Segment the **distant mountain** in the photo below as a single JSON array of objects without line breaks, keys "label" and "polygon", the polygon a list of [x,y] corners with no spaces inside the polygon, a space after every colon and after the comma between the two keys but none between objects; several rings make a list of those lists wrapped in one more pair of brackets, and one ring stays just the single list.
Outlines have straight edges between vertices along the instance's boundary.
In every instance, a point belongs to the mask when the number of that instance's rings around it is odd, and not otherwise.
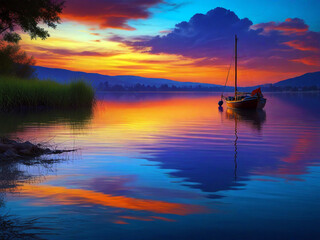
[{"label": "distant mountain", "polygon": [[[41,67],[39,66],[35,66],[35,72],[37,77],[41,80],[50,79],[60,83],[66,83],[76,79],[81,79],[92,85],[94,88],[98,88],[98,86],[102,83],[108,82],[109,86],[120,85],[127,87],[133,86],[137,84],[154,86],[159,87],[164,84],[167,84],[170,88],[173,84],[178,87],[190,87],[188,86],[196,87],[200,85],[202,87],[208,87],[223,88],[222,85],[209,84],[205,83],[189,82],[181,82],[167,79],[157,78],[148,78],[136,76],[128,76],[124,75],[114,76],[105,75],[94,73],[89,73],[73,71],[62,69]],[[245,91],[249,92],[258,87],[261,87],[268,90],[271,87],[309,87],[316,86],[320,89],[320,70],[319,72],[307,73],[303,75],[285,80],[272,84],[266,84],[257,86],[245,87],[239,87],[238,90],[241,91]],[[233,87],[228,87],[228,85],[224,91],[233,91]]]},{"label": "distant mountain", "polygon": [[112,85],[133,86],[137,84],[141,84],[159,87],[164,84],[166,84],[171,87],[173,85],[181,87],[184,86],[197,86],[201,85],[203,87],[224,87],[220,85],[202,83],[190,82],[183,82],[175,81],[167,79],[155,78],[147,78],[136,76],[128,76],[124,75],[114,76],[103,75],[95,73],[89,73],[73,71],[62,69],[41,67],[39,66],[35,66],[35,73],[37,77],[41,80],[50,79],[60,83],[66,83],[76,79],[81,79],[89,83],[94,87],[97,88],[100,83],[108,82],[112,87]]},{"label": "distant mountain", "polygon": [[296,77],[281,81],[274,84],[272,85],[279,87],[288,87],[286,86],[295,87],[310,87],[315,86],[320,87],[320,71],[317,72],[309,73]]},{"label": "distant mountain", "polygon": [[280,81],[272,84],[270,83],[266,84],[247,87],[238,87],[239,91],[248,92],[249,92],[261,86],[262,90],[270,91],[278,91],[287,90],[286,87],[295,88],[308,88],[316,86],[319,90],[320,86],[320,71],[318,72],[308,73],[292,78]]}]

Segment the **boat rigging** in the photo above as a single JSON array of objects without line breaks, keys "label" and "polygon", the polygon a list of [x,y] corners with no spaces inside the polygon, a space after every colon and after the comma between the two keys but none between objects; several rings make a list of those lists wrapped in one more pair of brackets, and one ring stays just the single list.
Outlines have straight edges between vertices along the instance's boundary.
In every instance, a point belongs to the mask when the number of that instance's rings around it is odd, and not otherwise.
[{"label": "boat rigging", "polygon": [[[242,92],[238,92],[237,80],[237,63],[238,59],[237,52],[237,43],[238,39],[236,34],[235,37],[235,87],[234,96],[232,96],[224,97],[222,93],[221,99],[222,100],[218,103],[220,107],[223,103],[222,99],[224,99],[226,102],[228,108],[239,109],[261,109],[265,106],[266,102],[266,97],[265,99],[263,95],[260,88],[254,90],[250,93]],[[229,77],[229,73],[228,71],[228,75]]]}]

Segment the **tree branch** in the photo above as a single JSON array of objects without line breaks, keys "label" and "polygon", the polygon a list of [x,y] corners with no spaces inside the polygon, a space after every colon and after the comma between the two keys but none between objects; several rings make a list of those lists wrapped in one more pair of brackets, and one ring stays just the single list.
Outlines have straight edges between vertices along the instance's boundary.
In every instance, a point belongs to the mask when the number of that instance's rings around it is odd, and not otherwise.
[{"label": "tree branch", "polygon": [[5,29],[0,30],[0,34],[1,34],[10,28],[9,26],[7,27],[3,28]]}]

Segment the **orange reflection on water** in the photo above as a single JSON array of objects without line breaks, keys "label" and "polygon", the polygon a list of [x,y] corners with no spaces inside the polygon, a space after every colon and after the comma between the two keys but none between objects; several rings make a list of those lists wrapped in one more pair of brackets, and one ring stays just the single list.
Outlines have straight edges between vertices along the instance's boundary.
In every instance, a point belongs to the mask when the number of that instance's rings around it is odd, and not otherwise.
[{"label": "orange reflection on water", "polygon": [[120,218],[132,220],[147,221],[153,221],[153,219],[140,217],[132,216],[120,216]]},{"label": "orange reflection on water", "polygon": [[99,101],[94,112],[93,124],[97,124],[101,123],[110,124],[118,123],[127,124],[136,129],[144,129],[145,126],[150,127],[158,125],[178,124],[177,120],[189,120],[212,119],[213,116],[218,117],[215,97],[208,96],[206,97],[195,98],[185,97],[177,97],[170,99],[155,100],[139,102],[129,102]]},{"label": "orange reflection on water", "polygon": [[[148,221],[146,222],[158,220],[169,222],[174,222],[177,220],[170,219],[165,217],[157,216],[142,217],[132,216],[120,216],[121,219],[135,220],[142,221]],[[115,224],[117,222],[116,220]],[[120,221],[121,223],[121,220]]]},{"label": "orange reflection on water", "polygon": [[314,152],[315,152],[318,147],[318,141],[319,135],[315,132],[309,132],[301,134],[295,141],[292,147],[292,150],[288,153],[291,153],[286,157],[281,160],[288,163],[297,163],[309,158],[307,158],[304,156]]},{"label": "orange reflection on water", "polygon": [[174,222],[175,220],[163,217],[157,216],[151,216],[152,218],[164,221],[170,222]]},{"label": "orange reflection on water", "polygon": [[300,135],[294,141],[290,149],[288,156],[280,159],[288,165],[286,166],[282,166],[276,170],[277,174],[283,175],[285,174],[298,175],[306,173],[306,167],[311,160],[316,157],[318,147],[319,139],[319,134],[316,132],[305,132],[301,131]]},{"label": "orange reflection on water", "polygon": [[[84,130],[85,134],[77,134],[77,141],[81,141],[86,147],[106,144],[109,147],[113,146],[115,151],[117,147],[124,149],[133,145],[144,144],[158,144],[159,138],[154,136],[181,135],[187,134],[192,130],[197,130],[197,127],[206,128],[212,128],[212,122],[220,122],[221,116],[217,110],[217,102],[218,96],[198,96],[197,97],[183,96],[177,96],[167,99],[148,100],[135,102],[129,101],[114,101],[108,100],[98,101],[91,120],[87,130]],[[19,137],[25,139],[31,139],[36,135],[38,139],[46,139],[54,137],[56,142],[67,142],[75,138],[74,133],[66,128],[68,127],[59,123],[53,123],[52,125],[48,125],[43,128],[35,127],[27,129],[23,132],[19,133]]]},{"label": "orange reflection on water", "polygon": [[152,100],[140,102],[123,102],[101,101],[96,106],[92,123],[95,139],[101,142],[105,141],[106,136],[114,144],[120,144],[123,146],[141,143],[156,144],[160,140],[153,135],[160,135],[164,136],[177,134],[181,135],[186,134],[192,130],[194,126],[205,122],[209,123],[201,125],[202,129],[205,126],[210,127],[211,122],[220,120],[220,116],[217,110],[215,97],[207,96],[198,98],[182,97],[177,97],[170,99]]},{"label": "orange reflection on water", "polygon": [[116,220],[114,221],[113,222],[113,223],[118,224],[124,225],[125,224],[130,224],[126,222],[121,220]]},{"label": "orange reflection on water", "polygon": [[[131,210],[146,211],[163,214],[169,214],[184,215],[205,212],[204,208],[200,206],[187,204],[173,203],[162,201],[146,199],[140,199],[123,196],[116,196],[90,190],[78,189],[72,189],[60,186],[42,185],[32,186],[34,185],[25,184],[19,188],[19,192],[23,195],[27,197],[37,198],[44,202],[45,205],[55,204],[64,205],[87,204],[94,204],[111,207]],[[41,205],[43,204],[36,203],[36,205]]]}]

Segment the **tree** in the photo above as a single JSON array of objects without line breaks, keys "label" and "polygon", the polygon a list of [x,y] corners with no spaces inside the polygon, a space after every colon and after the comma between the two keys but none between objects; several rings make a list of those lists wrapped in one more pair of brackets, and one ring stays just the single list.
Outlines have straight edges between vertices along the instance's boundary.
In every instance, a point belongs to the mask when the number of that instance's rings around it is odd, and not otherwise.
[{"label": "tree", "polygon": [[29,34],[32,40],[38,37],[44,40],[50,36],[47,30],[46,30],[41,26],[45,25],[49,28],[56,28],[56,24],[60,23],[60,16],[64,3],[64,1],[58,0],[0,0],[0,74],[14,75],[19,77],[26,78],[30,78],[35,70],[31,67],[36,63],[32,57],[28,57],[26,53],[22,50],[18,44],[21,39],[20,35],[16,32],[24,32]]},{"label": "tree", "polygon": [[1,34],[4,41],[17,43],[21,39],[20,35],[15,31],[20,30],[27,33],[31,36],[31,39],[34,39],[38,37],[42,39],[45,39],[50,36],[47,30],[46,30],[38,24],[44,24],[50,28],[56,28],[56,24],[60,23],[60,19],[59,14],[61,14],[64,5],[64,1],[54,0],[0,0],[0,36]]},{"label": "tree", "polygon": [[34,71],[35,70],[31,67],[35,64],[33,57],[28,57],[26,53],[25,52],[21,50],[20,46],[17,44],[13,44],[2,42],[0,42],[0,74],[10,75],[14,75],[21,78],[28,78],[32,76]]}]

